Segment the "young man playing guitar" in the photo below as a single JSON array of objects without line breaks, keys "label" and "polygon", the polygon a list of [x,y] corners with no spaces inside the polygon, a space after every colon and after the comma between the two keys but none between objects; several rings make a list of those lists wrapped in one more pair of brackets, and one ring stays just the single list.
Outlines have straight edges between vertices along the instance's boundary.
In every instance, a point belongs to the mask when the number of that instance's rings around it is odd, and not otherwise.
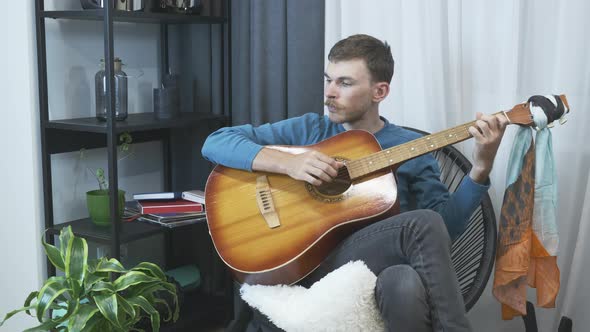
[{"label": "young man playing guitar", "polygon": [[[467,130],[475,139],[472,168],[454,193],[449,193],[445,185],[440,182],[440,173],[437,162],[429,153],[403,163],[396,171],[397,187],[397,202],[402,213],[371,224],[355,232],[342,241],[319,266],[297,283],[308,286],[349,261],[362,260],[378,276],[375,294],[378,306],[388,329],[399,331],[467,331],[471,329],[465,314],[464,305],[450,257],[451,241],[464,231],[469,217],[488,188],[488,177],[508,120],[502,115],[478,115],[475,124]],[[283,174],[315,186],[332,182],[345,163],[315,150],[295,154],[267,147],[271,145],[304,146],[320,142],[337,134],[354,129],[361,129],[372,133],[384,149],[414,140],[420,135],[395,125],[379,115],[379,105],[389,94],[394,65],[390,48],[387,44],[367,35],[354,35],[338,42],[331,50],[325,76],[325,103],[329,112],[328,116],[311,114],[257,127],[246,125],[223,128],[209,136],[202,150],[203,156],[213,162],[232,168]]]}]

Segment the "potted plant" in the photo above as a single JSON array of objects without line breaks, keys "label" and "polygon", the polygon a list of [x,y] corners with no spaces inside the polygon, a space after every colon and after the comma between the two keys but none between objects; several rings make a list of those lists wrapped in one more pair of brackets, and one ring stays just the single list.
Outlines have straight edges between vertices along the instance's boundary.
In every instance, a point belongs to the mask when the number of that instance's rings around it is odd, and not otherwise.
[{"label": "potted plant", "polygon": [[[177,321],[179,313],[177,290],[174,284],[168,282],[164,272],[156,265],[145,261],[127,271],[118,260],[103,257],[96,260],[88,260],[88,247],[85,239],[73,235],[70,225],[62,229],[59,236],[60,249],[42,240],[45,252],[51,263],[59,270],[63,271],[65,275],[50,277],[39,290],[32,292],[26,299],[23,307],[8,313],[0,323],[0,328],[5,321],[17,313],[23,311],[37,318],[40,324],[24,331],[80,331],[89,332],[142,330],[134,326],[144,317],[149,317],[152,331],[159,331],[161,317],[156,307],[164,307],[166,314],[163,321]],[[164,299],[157,297],[163,292],[170,295],[173,308]]]},{"label": "potted plant", "polygon": [[[108,186],[108,182],[103,168],[98,168],[94,170],[89,167],[85,167],[96,179],[98,183],[99,189],[88,191],[86,194],[87,207],[89,212],[90,217],[93,223],[100,226],[105,226],[110,225],[110,209],[109,196],[110,192]],[[132,154],[130,147],[133,139],[129,133],[124,133],[119,136],[118,154],[118,162],[128,157]],[[118,212],[120,216],[123,214],[125,199],[125,191],[118,189]],[[80,149],[80,159],[85,159],[85,149]]]}]

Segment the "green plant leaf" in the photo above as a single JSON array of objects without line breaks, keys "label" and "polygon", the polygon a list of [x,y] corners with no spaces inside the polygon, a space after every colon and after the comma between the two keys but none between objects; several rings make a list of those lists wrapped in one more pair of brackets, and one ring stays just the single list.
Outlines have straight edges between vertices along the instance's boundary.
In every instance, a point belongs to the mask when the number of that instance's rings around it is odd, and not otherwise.
[{"label": "green plant leaf", "polygon": [[66,313],[62,316],[55,318],[57,319],[52,319],[53,322],[60,324],[65,321],[69,319],[78,309],[79,305],[79,302],[77,298],[73,298],[73,299],[68,300]]},{"label": "green plant leaf", "polygon": [[[85,240],[74,235],[70,227],[64,227],[60,233],[59,247],[48,244],[42,235],[42,240],[48,257],[52,257],[52,263],[65,272],[65,276],[55,276],[48,279],[39,291],[31,292],[26,299],[24,307],[9,313],[0,322],[0,326],[17,313],[23,311],[30,315],[33,311],[40,324],[26,331],[66,331],[100,332],[107,331],[126,332],[130,330],[140,330],[133,327],[143,316],[144,312],[150,315],[151,325],[154,331],[159,331],[161,317],[153,305],[161,302],[167,309],[166,320],[170,319],[171,314],[170,305],[163,300],[156,297],[158,291],[171,292],[175,308],[173,315],[173,320],[177,320],[179,308],[175,285],[167,282],[165,274],[156,264],[145,262],[141,263],[131,270],[126,270],[120,262],[115,259],[88,260],[88,246]],[[122,274],[114,281],[110,281],[113,273]],[[49,310],[60,310],[49,315]]]},{"label": "green plant leaf", "polygon": [[122,275],[113,282],[117,292],[124,290],[133,285],[136,285],[144,283],[150,283],[161,282],[159,279],[149,276],[142,272],[138,271],[131,271],[123,275]]},{"label": "green plant leaf", "polygon": [[0,328],[3,324],[5,324],[3,323],[16,314],[23,311],[35,310],[36,309],[36,305],[31,305],[33,306],[26,306],[16,310],[14,310],[6,314],[3,320],[0,321]]},{"label": "green plant leaf", "polygon": [[129,331],[141,318],[140,314],[141,310],[137,309],[131,304],[127,300],[123,295],[117,294],[117,299],[119,306],[119,320],[125,331]]},{"label": "green plant leaf", "polygon": [[179,315],[180,308],[178,302],[178,297],[176,292],[176,288],[174,284],[166,282],[160,282],[158,283],[153,283],[141,284],[130,287],[128,290],[131,296],[144,296],[148,301],[153,302],[154,297],[152,294],[157,291],[165,291],[169,293],[173,297],[173,301],[175,309],[172,318],[174,322],[178,319]]},{"label": "green plant leaf", "polygon": [[78,237],[74,237],[69,239],[65,259],[65,272],[66,278],[71,278],[82,283],[87,269],[88,246],[85,239]]},{"label": "green plant leaf", "polygon": [[122,309],[123,310],[130,316],[132,317],[136,317],[137,313],[135,309],[125,298],[118,294],[117,295],[117,299],[118,303]]},{"label": "green plant leaf", "polygon": [[172,295],[175,308],[173,316],[173,320],[174,322],[178,320],[180,308],[178,301],[178,299],[177,290],[175,285],[171,283],[166,282],[161,284],[162,286],[168,293]]},{"label": "green plant leaf", "polygon": [[98,168],[94,174],[98,182],[100,191],[101,190],[106,190],[108,187],[105,175],[104,169],[102,168]]},{"label": "green plant leaf", "polygon": [[83,288],[80,281],[69,278],[66,281],[69,288],[72,290],[70,294],[72,298],[78,299],[82,297]]},{"label": "green plant leaf", "polygon": [[56,303],[52,303],[54,304],[50,305],[49,309],[54,310],[67,310],[67,305],[63,302],[58,302]]},{"label": "green plant leaf", "polygon": [[85,327],[88,322],[99,310],[96,306],[87,304],[81,304],[78,309],[75,315],[74,314],[68,323],[68,329],[72,331],[82,331]]},{"label": "green plant leaf", "polygon": [[115,286],[110,282],[104,281],[100,281],[96,283],[95,283],[90,291],[95,292],[100,292],[105,295],[110,295],[115,293],[116,291]]},{"label": "green plant leaf", "polygon": [[166,308],[167,314],[165,318],[162,320],[166,322],[171,320],[172,318],[173,320],[173,313],[171,309],[169,304],[164,300],[159,298],[155,298],[153,302],[156,304],[158,304],[158,303]]},{"label": "green plant leaf", "polygon": [[114,326],[99,313],[93,316],[89,321],[86,326],[83,332],[103,332],[107,331],[111,332],[115,331],[128,332],[123,329]]},{"label": "green plant leaf", "polygon": [[151,299],[147,297],[154,292],[159,290],[163,290],[164,289],[161,284],[162,283],[158,283],[154,282],[155,283],[146,283],[134,285],[129,287],[126,291],[127,292],[132,296],[137,296],[141,295],[146,297],[149,301]]},{"label": "green plant leaf", "polygon": [[120,151],[124,152],[129,150],[129,147],[132,142],[132,137],[130,133],[128,132],[123,132],[119,137],[120,147]]},{"label": "green plant leaf", "polygon": [[86,278],[84,281],[84,288],[87,290],[91,290],[95,283],[96,283],[100,281],[108,281],[108,273],[93,273],[89,272],[86,276]]},{"label": "green plant leaf", "polygon": [[157,310],[151,305],[149,301],[142,296],[136,296],[127,300],[133,305],[138,306],[145,312],[150,316],[152,331],[159,331],[160,325],[160,316]]},{"label": "green plant leaf", "polygon": [[109,327],[104,327],[106,321],[108,323],[100,313],[96,307],[97,313],[93,314],[86,323],[84,327],[81,331],[82,332],[98,332],[107,331]]},{"label": "green plant leaf", "polygon": [[95,273],[96,269],[100,261],[100,259],[88,259],[87,264],[88,271],[92,274]]},{"label": "green plant leaf", "polygon": [[142,271],[149,275],[157,278],[163,281],[167,281],[166,276],[159,266],[155,264],[148,262],[142,262],[130,270],[135,271]]},{"label": "green plant leaf", "polygon": [[[39,292],[38,291],[34,291],[29,294],[29,295],[26,299],[24,303],[24,307],[26,307],[30,306],[33,299],[37,299],[35,298],[37,297]],[[30,316],[32,316],[29,310],[26,310],[26,313]],[[0,325],[1,327],[1,323]]]},{"label": "green plant leaf", "polygon": [[105,318],[115,327],[119,329],[123,329],[121,325],[118,318],[118,307],[117,298],[116,294],[110,294],[104,295],[95,295],[94,297],[97,306],[100,311]]},{"label": "green plant leaf", "polygon": [[[67,253],[68,244],[70,240],[70,239],[74,237],[74,235],[72,231],[71,226],[68,226],[61,229],[59,237],[60,247],[61,256],[65,264],[65,260]],[[61,270],[65,272],[65,269]]]},{"label": "green plant leaf", "polygon": [[[37,297],[37,305],[36,312],[38,321],[42,323],[42,319],[45,315],[51,304],[63,294],[72,290],[67,287],[63,277],[51,277],[45,284],[41,289]],[[65,301],[65,297],[60,299]]]},{"label": "green plant leaf", "polygon": [[119,261],[113,258],[112,258],[108,260],[105,258],[99,261],[97,266],[96,268],[96,272],[111,272],[122,273],[126,273],[127,271]]},{"label": "green plant leaf", "polygon": [[131,332],[145,332],[145,330],[137,328],[134,328],[132,327],[128,330]]},{"label": "green plant leaf", "polygon": [[50,321],[43,322],[43,323],[35,327],[24,330],[23,332],[45,332],[50,331],[55,329],[59,323],[56,323],[50,320]]},{"label": "green plant leaf", "polygon": [[58,270],[63,271],[65,270],[65,266],[63,257],[59,249],[52,245],[47,243],[42,235],[42,244],[44,248],[46,254],[51,263],[55,266]]}]

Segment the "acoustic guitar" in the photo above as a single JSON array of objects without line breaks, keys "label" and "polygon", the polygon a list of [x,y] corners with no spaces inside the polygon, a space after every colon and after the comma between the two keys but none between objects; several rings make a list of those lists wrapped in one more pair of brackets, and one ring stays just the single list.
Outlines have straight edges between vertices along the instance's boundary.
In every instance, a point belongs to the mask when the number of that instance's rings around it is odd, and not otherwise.
[{"label": "acoustic guitar", "polygon": [[[398,212],[396,183],[394,172],[403,162],[472,137],[467,130],[475,121],[474,121],[383,150],[373,135],[363,130],[349,130],[316,144],[308,146],[269,146],[273,148],[295,154],[316,150],[345,163],[335,180],[317,187],[281,174],[245,171],[217,165],[208,178],[205,194],[207,220],[211,237],[219,256],[231,270],[235,280],[242,283],[271,285],[295,283],[313,271],[342,240],[353,232],[375,221],[381,220]],[[502,112],[512,124],[531,126],[533,122],[529,103],[515,105],[510,111]],[[566,106],[568,102],[562,94],[561,99]]]}]

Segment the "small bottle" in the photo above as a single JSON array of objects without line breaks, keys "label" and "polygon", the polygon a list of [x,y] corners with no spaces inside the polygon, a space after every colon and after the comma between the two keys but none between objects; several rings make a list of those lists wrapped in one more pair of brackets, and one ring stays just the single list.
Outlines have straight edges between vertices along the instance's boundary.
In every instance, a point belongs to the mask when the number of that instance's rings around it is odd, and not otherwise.
[{"label": "small bottle", "polygon": [[[114,81],[115,103],[115,119],[120,121],[126,119],[128,115],[128,89],[127,74],[122,69],[122,62],[120,58],[114,58]],[[96,117],[100,120],[106,121],[108,116],[107,109],[107,101],[106,78],[105,63],[104,59],[100,59],[100,69],[95,76],[96,111]]]}]

